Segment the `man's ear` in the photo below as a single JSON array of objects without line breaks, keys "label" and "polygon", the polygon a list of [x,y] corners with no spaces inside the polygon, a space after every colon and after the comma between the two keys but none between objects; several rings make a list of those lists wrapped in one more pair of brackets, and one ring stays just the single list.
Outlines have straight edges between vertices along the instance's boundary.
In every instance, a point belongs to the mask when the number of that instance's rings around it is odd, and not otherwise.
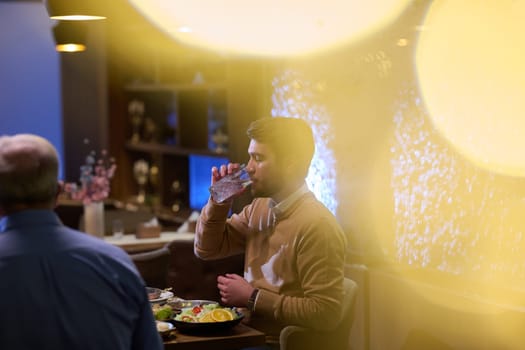
[{"label": "man's ear", "polygon": [[56,208],[58,205],[58,199],[60,195],[63,191],[64,186],[64,182],[59,180],[58,183],[53,207]]}]

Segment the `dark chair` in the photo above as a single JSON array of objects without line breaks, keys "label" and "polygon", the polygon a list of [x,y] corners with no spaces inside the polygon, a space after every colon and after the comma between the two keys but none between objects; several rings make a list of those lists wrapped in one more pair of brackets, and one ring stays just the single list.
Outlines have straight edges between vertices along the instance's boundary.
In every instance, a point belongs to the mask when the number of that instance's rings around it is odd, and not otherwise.
[{"label": "dark chair", "polygon": [[58,215],[64,225],[76,230],[80,229],[79,228],[80,220],[83,214],[83,204],[77,201],[67,200],[59,200],[55,209],[56,214]]},{"label": "dark chair", "polygon": [[170,251],[165,245],[164,247],[151,251],[141,253],[129,254],[132,260],[136,266],[147,286],[163,289],[167,287],[167,277],[170,258]]},{"label": "dark chair", "polygon": [[337,327],[332,331],[321,332],[298,326],[287,326],[280,332],[280,350],[316,350],[320,349],[339,350],[349,350],[349,343],[350,333],[354,318],[355,311],[354,309],[358,287],[356,283],[348,278],[344,278],[344,290],[345,292],[343,300],[342,309],[343,318]]},{"label": "dark chair", "polygon": [[176,296],[186,299],[192,299],[220,301],[220,295],[217,286],[217,276],[226,273],[235,273],[242,276],[244,269],[244,255],[239,255],[233,256],[222,259],[205,261],[198,258],[194,255],[193,240],[175,240],[165,245],[170,249],[171,253],[170,263],[168,275],[168,285],[172,290]]}]

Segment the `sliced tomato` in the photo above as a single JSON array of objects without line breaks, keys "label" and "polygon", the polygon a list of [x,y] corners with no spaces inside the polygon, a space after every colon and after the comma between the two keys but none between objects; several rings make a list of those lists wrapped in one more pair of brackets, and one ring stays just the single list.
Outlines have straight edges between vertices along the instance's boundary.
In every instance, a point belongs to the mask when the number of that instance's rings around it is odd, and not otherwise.
[{"label": "sliced tomato", "polygon": [[200,306],[194,306],[192,309],[192,313],[195,315],[197,315],[202,311],[202,307]]}]

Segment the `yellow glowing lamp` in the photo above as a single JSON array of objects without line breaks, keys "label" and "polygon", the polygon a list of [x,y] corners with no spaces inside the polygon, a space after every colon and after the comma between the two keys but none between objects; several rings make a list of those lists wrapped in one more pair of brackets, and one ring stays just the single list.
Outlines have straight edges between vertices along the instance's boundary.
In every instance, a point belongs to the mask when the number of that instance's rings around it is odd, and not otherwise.
[{"label": "yellow glowing lamp", "polygon": [[513,1],[509,0],[493,1],[464,0],[460,1],[434,1],[428,10],[416,50],[417,75],[424,102],[435,126],[450,143],[463,155],[479,166],[492,171],[515,176],[525,176],[525,41],[522,36],[525,31],[525,1]]},{"label": "yellow glowing lamp", "polygon": [[86,50],[86,28],[85,24],[80,22],[58,21],[56,25],[53,28],[53,35],[55,40],[55,44],[56,51],[61,52],[81,52]]},{"label": "yellow glowing lamp", "polygon": [[57,52],[81,52],[86,50],[86,46],[82,44],[68,43],[70,44],[57,44],[55,47]]},{"label": "yellow glowing lamp", "polygon": [[258,1],[226,0],[222,1],[206,0],[185,1],[181,0],[129,0],[130,3],[161,29],[181,42],[201,47],[230,52],[255,55],[300,55],[334,47],[362,37],[397,18],[410,1],[406,0],[369,0],[365,1],[349,0],[274,0]]},{"label": "yellow glowing lamp", "polygon": [[91,0],[87,1],[77,0],[43,0],[50,18],[55,20],[78,21],[86,21],[107,19],[105,14],[107,5],[101,0]]},{"label": "yellow glowing lamp", "polygon": [[59,20],[84,21],[93,20],[99,20],[106,19],[106,17],[104,16],[84,15],[79,14],[77,15],[70,15],[54,16],[50,16],[50,19]]}]

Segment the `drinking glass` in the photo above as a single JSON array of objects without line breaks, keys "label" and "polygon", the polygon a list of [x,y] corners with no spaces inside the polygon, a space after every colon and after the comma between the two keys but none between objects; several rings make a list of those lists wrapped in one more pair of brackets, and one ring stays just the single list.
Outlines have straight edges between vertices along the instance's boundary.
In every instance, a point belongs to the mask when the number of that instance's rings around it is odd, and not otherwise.
[{"label": "drinking glass", "polygon": [[209,189],[211,196],[214,201],[218,203],[222,203],[242,193],[252,183],[246,170],[245,164],[241,165],[239,170],[234,173],[227,175],[223,177],[218,181],[213,184]]},{"label": "drinking glass", "polygon": [[112,231],[113,237],[117,239],[121,239],[123,237],[124,233],[124,229],[122,220],[118,219],[116,219],[112,221]]}]

